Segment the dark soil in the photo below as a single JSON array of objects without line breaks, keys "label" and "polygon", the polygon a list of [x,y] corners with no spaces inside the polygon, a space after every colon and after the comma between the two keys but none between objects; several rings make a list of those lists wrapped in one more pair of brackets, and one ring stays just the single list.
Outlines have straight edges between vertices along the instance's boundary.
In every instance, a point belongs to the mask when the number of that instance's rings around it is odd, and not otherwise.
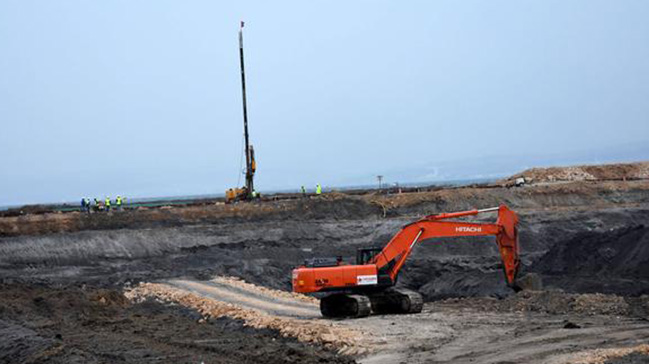
[{"label": "dark soil", "polygon": [[425,192],[396,194],[370,193],[363,195],[354,195],[339,193],[329,193],[317,197],[225,205],[221,203],[181,206],[143,207],[121,211],[91,213],[67,212],[46,213],[37,205],[31,213],[15,215],[9,212],[0,213],[0,237],[35,235],[93,230],[134,229],[172,227],[207,224],[223,224],[271,221],[304,221],[333,219],[338,220],[365,219],[377,217],[414,217],[439,212],[449,212],[505,204],[517,211],[525,209],[560,209],[578,206],[582,207],[649,203],[649,180],[624,182],[575,182],[567,184],[539,186],[520,188],[500,188],[496,186],[469,186],[453,188],[436,188]]},{"label": "dark soil", "polygon": [[563,243],[554,245],[543,257],[533,264],[530,270],[544,275],[547,284],[572,292],[593,292],[612,293],[630,295],[649,294],[649,228],[642,225],[628,227],[600,232],[594,231],[580,233]]},{"label": "dark soil", "polygon": [[617,358],[605,361],[604,364],[649,364],[649,355],[641,353],[631,353],[631,354]]},{"label": "dark soil", "polygon": [[276,331],[254,329],[243,326],[241,322],[225,318],[208,320],[200,324],[201,316],[193,310],[151,301],[131,305],[120,292],[113,290],[74,287],[52,288],[34,286],[2,285],[0,289],[0,363],[148,363],[152,362],[205,363],[349,363],[353,361],[320,348],[281,337]]},{"label": "dark soil", "polygon": [[[214,275],[231,275],[271,288],[290,290],[290,271],[309,257],[343,256],[351,260],[358,248],[384,245],[402,226],[424,214],[507,203],[521,215],[520,241],[523,271],[540,273],[546,285],[571,293],[600,292],[627,295],[628,312],[644,312],[645,302],[638,295],[649,292],[649,235],[645,226],[649,226],[649,189],[630,186],[620,189],[583,185],[513,189],[464,189],[433,192],[390,205],[385,201],[356,198],[312,199],[231,206],[200,206],[81,216],[75,213],[34,215],[0,219],[0,338],[0,362],[147,362],[154,361],[201,362],[305,362],[349,360],[320,349],[278,337],[275,332],[246,329],[237,321],[217,320],[200,325],[194,312],[150,302],[139,305],[128,304],[118,292],[127,284],[186,276],[205,280]],[[418,290],[428,301],[456,297],[495,297],[533,311],[536,307],[557,309],[576,300],[567,296],[517,296],[505,285],[495,242],[489,237],[427,240],[417,245],[399,277],[399,284]],[[480,218],[486,222],[495,219],[494,214]]]},{"label": "dark soil", "polygon": [[[238,276],[252,283],[290,291],[290,271],[307,258],[343,256],[352,261],[358,248],[384,245],[409,219],[368,218],[363,220],[264,221],[253,223],[244,222],[151,229],[128,229],[101,231],[85,231],[36,237],[25,236],[0,239],[0,280],[8,283],[79,284],[119,288],[128,283],[184,276],[201,279],[216,275]],[[574,242],[607,233],[610,228],[625,228],[649,222],[649,209],[613,209],[591,212],[522,213],[520,244],[524,266],[522,273],[532,271],[541,273],[546,284],[577,292],[603,292],[621,294],[639,294],[645,288],[642,273],[645,251],[638,250],[636,258],[627,261],[624,269],[611,276],[606,269],[594,280],[597,285],[590,287],[582,282],[592,281],[593,273],[579,277],[569,271],[555,271],[536,261],[542,259],[552,267],[552,257],[542,258],[543,254],[572,244],[584,250],[588,256],[597,253]],[[491,238],[456,238],[425,241],[418,245],[399,276],[399,284],[419,290],[427,301],[455,297],[480,296],[505,297],[513,293],[504,283],[496,244]],[[559,266],[570,266],[570,257],[566,262],[558,261]],[[579,258],[577,264],[587,260]]]}]

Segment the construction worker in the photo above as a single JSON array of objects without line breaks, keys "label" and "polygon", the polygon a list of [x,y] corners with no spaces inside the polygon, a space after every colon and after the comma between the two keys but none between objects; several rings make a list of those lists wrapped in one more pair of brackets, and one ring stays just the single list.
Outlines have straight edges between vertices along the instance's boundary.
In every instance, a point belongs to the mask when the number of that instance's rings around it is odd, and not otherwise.
[{"label": "construction worker", "polygon": [[316,186],[316,195],[321,195],[322,191],[322,188],[320,184],[318,183]]},{"label": "construction worker", "polygon": [[84,198],[85,205],[86,209],[86,212],[89,213],[91,212],[91,203],[89,198]]},{"label": "construction worker", "polygon": [[94,198],[94,205],[95,203],[94,207],[95,211],[99,211],[100,209],[100,201],[96,198]]},{"label": "construction worker", "polygon": [[105,199],[105,208],[107,212],[110,211],[111,202],[110,197],[107,196]]},{"label": "construction worker", "polygon": [[302,185],[301,188],[302,197],[306,197],[306,189],[304,185]]},{"label": "construction worker", "polygon": [[86,200],[87,199],[83,198],[81,200],[81,207],[80,212],[83,212],[86,208]]},{"label": "construction worker", "polygon": [[122,206],[122,200],[121,196],[118,195],[116,198],[116,210],[120,211]]}]

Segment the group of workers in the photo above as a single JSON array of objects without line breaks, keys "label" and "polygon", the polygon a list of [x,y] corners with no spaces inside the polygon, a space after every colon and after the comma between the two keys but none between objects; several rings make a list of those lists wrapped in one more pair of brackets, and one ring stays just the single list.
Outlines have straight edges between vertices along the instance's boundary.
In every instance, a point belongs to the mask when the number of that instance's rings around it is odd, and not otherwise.
[{"label": "group of workers", "polygon": [[[322,193],[322,188],[320,184],[316,184],[315,194],[317,195],[321,195]],[[304,185],[302,185],[301,188],[301,192],[304,198],[307,194],[307,191]]]},{"label": "group of workers", "polygon": [[[102,201],[95,197],[92,204],[90,199],[86,197],[81,199],[81,211],[86,211],[88,214],[92,211],[98,212],[103,211],[109,212],[111,210],[112,202],[108,196]],[[122,210],[123,205],[127,202],[125,197],[117,196],[115,200],[115,210]]]}]

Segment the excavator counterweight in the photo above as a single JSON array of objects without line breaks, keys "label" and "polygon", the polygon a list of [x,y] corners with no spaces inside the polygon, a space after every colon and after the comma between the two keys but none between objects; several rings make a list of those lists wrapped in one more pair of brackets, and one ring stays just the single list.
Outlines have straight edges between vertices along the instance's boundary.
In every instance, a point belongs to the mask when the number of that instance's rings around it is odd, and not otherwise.
[{"label": "excavator counterweight", "polygon": [[[355,264],[346,264],[341,257],[307,260],[305,264],[293,270],[292,275],[293,291],[301,293],[326,293],[319,306],[324,317],[361,317],[374,313],[414,313],[422,311],[423,299],[418,293],[406,289],[394,287],[399,273],[416,244],[432,238],[468,236],[495,236],[503,266],[506,283],[513,289],[520,264],[517,230],[518,218],[516,214],[504,205],[500,207],[434,215],[429,215],[405,226],[382,248],[368,248],[358,250]],[[446,220],[498,211],[498,220],[493,224]]]}]

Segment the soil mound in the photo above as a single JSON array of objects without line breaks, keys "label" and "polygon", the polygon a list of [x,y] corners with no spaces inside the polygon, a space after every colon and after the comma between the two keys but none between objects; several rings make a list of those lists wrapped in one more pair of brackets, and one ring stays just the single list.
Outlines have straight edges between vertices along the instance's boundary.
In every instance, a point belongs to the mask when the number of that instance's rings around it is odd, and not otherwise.
[{"label": "soil mound", "polygon": [[565,242],[556,244],[540,259],[529,270],[549,277],[551,283],[563,289],[584,292],[600,292],[637,295],[649,293],[649,228],[642,225],[600,232],[582,232]]},{"label": "soil mound", "polygon": [[500,182],[503,183],[511,182],[520,177],[524,177],[527,182],[534,183],[544,182],[598,180],[622,180],[645,179],[649,178],[649,162],[641,162],[637,163],[608,164],[598,165],[586,165],[562,167],[532,168],[512,176]]},{"label": "soil mound", "polygon": [[417,291],[423,295],[425,301],[431,301],[449,298],[488,296],[502,298],[510,295],[515,292],[506,285],[498,257],[494,255],[486,257],[467,257],[452,259],[434,259],[430,257],[413,257],[406,265],[399,278],[399,284]]}]

